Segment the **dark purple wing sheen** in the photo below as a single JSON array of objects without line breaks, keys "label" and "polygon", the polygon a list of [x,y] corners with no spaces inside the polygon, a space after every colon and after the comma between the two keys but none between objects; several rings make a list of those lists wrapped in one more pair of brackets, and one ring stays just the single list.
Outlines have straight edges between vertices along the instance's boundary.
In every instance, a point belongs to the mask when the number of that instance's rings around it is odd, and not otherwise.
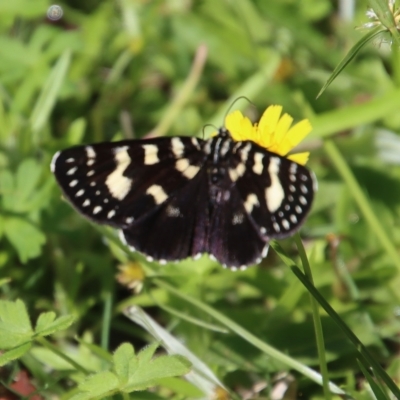
[{"label": "dark purple wing sheen", "polygon": [[259,233],[259,229],[254,223],[246,211],[242,201],[236,188],[232,188],[230,192],[230,196],[228,201],[215,204],[211,218],[208,248],[208,252],[225,267],[236,269],[244,268],[249,265],[261,262],[261,259],[266,256],[268,249],[268,245],[266,241]]},{"label": "dark purple wing sheen", "polygon": [[153,211],[170,196],[189,182],[197,173],[203,163],[204,156],[200,149],[201,140],[187,137],[176,137],[141,140],[131,140],[74,147],[57,153],[53,159],[51,168],[66,197],[78,211],[88,218],[96,222],[106,224],[120,228],[128,227],[136,220]]},{"label": "dark purple wing sheen", "polygon": [[204,167],[192,180],[173,194],[160,206],[136,221],[128,228],[122,230],[122,237],[128,246],[145,254],[151,259],[159,260],[160,262],[177,261],[191,256],[195,257],[206,251],[205,245],[206,241],[208,218],[208,199],[207,174]]},{"label": "dark purple wing sheen", "polygon": [[266,239],[287,237],[299,228],[310,210],[315,190],[315,180],[313,174],[306,168],[286,158],[270,152],[253,143],[246,159],[242,161],[246,164],[245,172],[237,179],[236,186],[246,210],[254,224],[258,227],[259,233]]}]

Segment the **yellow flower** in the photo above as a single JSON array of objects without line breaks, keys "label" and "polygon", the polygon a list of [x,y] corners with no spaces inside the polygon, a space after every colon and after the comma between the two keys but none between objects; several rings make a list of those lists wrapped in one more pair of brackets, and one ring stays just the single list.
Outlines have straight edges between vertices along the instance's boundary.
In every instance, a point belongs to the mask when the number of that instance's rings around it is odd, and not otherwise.
[{"label": "yellow flower", "polygon": [[273,105],[268,107],[262,116],[258,124],[252,124],[250,120],[239,111],[234,111],[225,118],[225,126],[231,134],[233,139],[237,141],[251,140],[270,151],[282,156],[286,156],[290,159],[300,164],[305,165],[308,160],[309,152],[286,155],[296,146],[310,133],[312,128],[309,121],[305,119],[292,126],[293,118],[286,113],[281,116],[283,106]]},{"label": "yellow flower", "polygon": [[119,265],[118,268],[120,272],[116,275],[116,277],[119,283],[133,290],[137,293],[139,293],[143,286],[143,282],[145,278],[145,273],[142,268],[138,262],[129,262],[122,265]]}]

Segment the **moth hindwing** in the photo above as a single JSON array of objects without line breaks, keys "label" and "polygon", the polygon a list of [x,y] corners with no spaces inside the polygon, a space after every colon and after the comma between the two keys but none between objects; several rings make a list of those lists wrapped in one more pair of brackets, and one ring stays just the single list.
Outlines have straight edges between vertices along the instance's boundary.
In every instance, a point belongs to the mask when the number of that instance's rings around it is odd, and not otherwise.
[{"label": "moth hindwing", "polygon": [[52,160],[51,168],[66,197],[81,214],[98,223],[111,225],[121,230],[121,237],[130,248],[144,253],[151,259],[167,262],[207,253],[225,266],[236,269],[259,262],[267,255],[269,239],[286,237],[299,229],[310,209],[315,191],[315,181],[312,173],[303,166],[271,152],[250,141],[235,142],[227,130],[222,128],[215,137],[205,140],[187,137],[162,138],[102,143],[70,148],[57,153]]}]

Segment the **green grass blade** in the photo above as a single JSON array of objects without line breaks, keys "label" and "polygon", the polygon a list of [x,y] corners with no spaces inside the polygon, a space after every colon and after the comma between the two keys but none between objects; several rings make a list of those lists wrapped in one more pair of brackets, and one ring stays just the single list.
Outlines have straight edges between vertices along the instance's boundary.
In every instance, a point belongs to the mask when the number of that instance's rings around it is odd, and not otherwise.
[{"label": "green grass blade", "polygon": [[[219,110],[207,123],[218,127],[224,124],[224,118],[234,102],[236,100],[240,97],[245,97],[249,99],[255,98],[260,92],[265,90],[266,85],[272,80],[281,60],[278,53],[270,51],[268,57],[268,63],[244,82],[225,102],[223,106]],[[243,109],[249,104],[246,102],[242,102],[237,104],[237,108],[235,104],[235,109]],[[203,128],[197,135],[198,137],[202,137],[203,133]],[[206,133],[206,138],[211,132]]]},{"label": "green grass blade", "polygon": [[[33,109],[30,119],[31,129],[34,134],[40,131],[44,126],[56,102],[57,98],[70,64],[71,58],[71,53],[69,50],[65,50],[54,66],[43,88]],[[35,135],[34,143],[37,143],[38,141]]]},{"label": "green grass blade", "polygon": [[364,45],[365,45],[370,41],[383,32],[386,32],[386,29],[381,29],[383,28],[379,27],[372,30],[362,37],[348,52],[344,58],[340,62],[336,67],[328,79],[319,92],[316,98],[319,98],[321,95],[328,87],[341,72],[351,61],[354,58]]},{"label": "green grass blade", "polygon": [[[329,377],[326,359],[325,354],[325,346],[322,325],[318,307],[318,303],[310,293],[310,299],[315,331],[317,348],[318,352],[319,362],[322,378],[322,382],[324,394],[326,400],[330,400],[331,397],[329,389]],[[309,263],[308,258],[299,234],[297,232],[294,237],[299,253],[302,263],[305,274],[308,278],[312,284],[314,284],[312,275],[312,271]]]},{"label": "green grass blade", "polygon": [[400,398],[400,390],[386,372],[370,354],[367,349],[350,329],[311,283],[305,275],[297,266],[290,267],[294,273],[327,313],[334,321],[353,344],[361,360],[366,364],[363,365],[368,365],[372,367],[375,373],[386,385],[397,398]]},{"label": "green grass blade", "polygon": [[[274,348],[261,340],[238,324],[216,310],[204,303],[180,291],[162,280],[156,279],[154,281],[158,286],[163,288],[169,292],[202,310],[221,324],[224,325],[233,332],[272,358],[280,362],[288,367],[297,371],[311,380],[321,385],[322,385],[322,378],[320,374],[312,369]],[[340,395],[348,396],[343,390],[330,381],[329,386],[330,392]]]},{"label": "green grass blade", "polygon": [[309,139],[327,137],[339,132],[364,124],[370,123],[391,115],[396,115],[400,107],[400,89],[396,88],[362,104],[350,105],[343,108],[331,111],[327,111],[323,113],[309,118],[314,130],[309,134]]},{"label": "green grass blade", "polygon": [[377,400],[390,400],[386,394],[385,393],[374,380],[372,376],[361,360],[357,359],[357,362],[360,368],[360,369],[368,382]]},{"label": "green grass blade", "polygon": [[347,185],[349,190],[365,218],[381,244],[394,264],[400,272],[400,258],[396,249],[370,205],[365,195],[345,160],[340,153],[333,141],[327,139],[324,146],[326,152],[341,176]]}]

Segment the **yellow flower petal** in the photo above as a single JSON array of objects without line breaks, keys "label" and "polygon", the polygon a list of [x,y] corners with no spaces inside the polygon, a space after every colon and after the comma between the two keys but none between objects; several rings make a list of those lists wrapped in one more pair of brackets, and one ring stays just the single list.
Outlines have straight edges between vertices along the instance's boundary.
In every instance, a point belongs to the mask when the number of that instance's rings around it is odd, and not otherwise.
[{"label": "yellow flower petal", "polygon": [[293,148],[294,147],[296,146],[311,132],[312,128],[311,124],[308,119],[304,119],[293,126],[288,132],[288,139],[289,137]]},{"label": "yellow flower petal", "polygon": [[237,110],[232,113],[227,115],[225,119],[225,126],[231,134],[233,139],[237,141],[251,140],[254,135],[254,128],[250,120],[241,113],[241,112]]},{"label": "yellow flower petal", "polygon": [[265,132],[274,132],[279,121],[282,110],[282,106],[277,105],[273,105],[268,107],[261,117],[258,126],[258,130],[260,133]]},{"label": "yellow flower petal", "polygon": [[310,153],[308,152],[304,152],[302,153],[298,153],[289,155],[287,158],[299,164],[304,165],[306,164],[309,158]]},{"label": "yellow flower petal", "polygon": [[292,148],[287,144],[291,142],[287,137],[288,131],[294,119],[287,114],[284,114],[277,124],[276,129],[274,135],[274,143],[273,150],[271,147],[271,151],[274,151],[281,155],[286,155],[288,151],[287,148]]},{"label": "yellow flower petal", "polygon": [[[232,138],[237,141],[251,140],[264,148],[281,156],[285,156],[309,134],[312,128],[310,122],[306,119],[303,120],[291,127],[293,122],[293,118],[287,114],[282,115],[282,106],[278,105],[272,105],[267,108],[261,117],[259,123],[253,125],[247,117],[244,117],[240,111],[234,111],[225,118],[225,125],[231,134]],[[287,156],[292,160],[304,165],[308,161],[309,153],[301,153]]]}]

